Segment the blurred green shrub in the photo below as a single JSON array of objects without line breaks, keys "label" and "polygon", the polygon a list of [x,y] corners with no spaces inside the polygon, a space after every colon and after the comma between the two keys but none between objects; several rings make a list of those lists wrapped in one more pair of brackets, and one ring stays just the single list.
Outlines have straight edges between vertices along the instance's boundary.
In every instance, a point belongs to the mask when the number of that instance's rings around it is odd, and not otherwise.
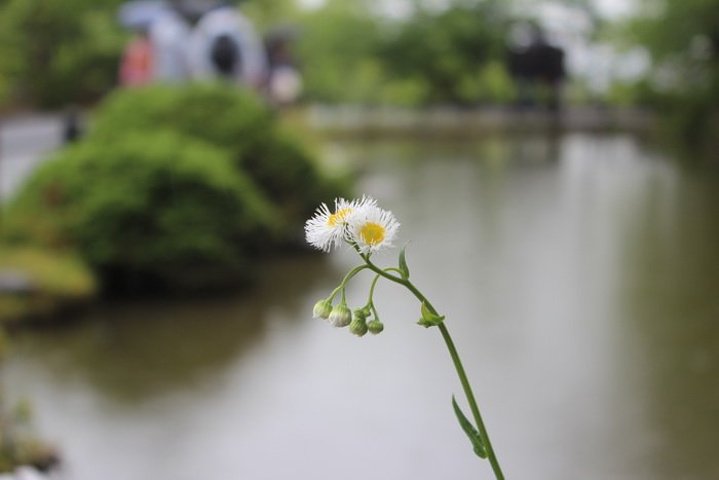
[{"label": "blurred green shrub", "polygon": [[126,37],[115,22],[115,6],[120,2],[111,0],[6,0],[0,4],[0,70],[6,93],[5,102],[17,101],[45,108],[59,107],[68,104],[96,101],[116,84],[117,68]]},{"label": "blurred green shrub", "polygon": [[36,243],[49,248],[75,248],[86,261],[99,270],[116,269],[175,281],[191,274],[199,280],[207,272],[242,272],[250,257],[275,240],[276,213],[249,178],[233,167],[226,151],[195,139],[183,137],[171,131],[149,130],[144,132],[120,132],[112,137],[88,139],[59,153],[55,158],[40,166],[25,187],[7,208],[5,239],[10,242]]},{"label": "blurred green shrub", "polygon": [[288,231],[295,231],[322,201],[328,201],[348,190],[346,182],[330,178],[321,171],[310,154],[299,141],[280,128],[268,107],[254,94],[223,83],[199,83],[179,87],[156,85],[140,89],[117,90],[97,110],[90,132],[90,138],[99,142],[110,140],[123,132],[143,132],[159,128],[170,129],[185,137],[197,139],[225,149],[229,152],[236,170],[249,176],[283,216],[283,224],[288,226]]}]

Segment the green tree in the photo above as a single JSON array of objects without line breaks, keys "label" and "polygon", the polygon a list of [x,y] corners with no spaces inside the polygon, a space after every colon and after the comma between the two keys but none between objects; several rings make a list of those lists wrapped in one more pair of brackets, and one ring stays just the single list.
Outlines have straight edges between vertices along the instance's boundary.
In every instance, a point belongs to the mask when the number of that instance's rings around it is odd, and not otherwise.
[{"label": "green tree", "polygon": [[637,98],[668,110],[671,114],[674,129],[690,142],[698,142],[711,136],[717,127],[715,123],[719,108],[719,2],[715,0],[671,0],[663,1],[653,0],[644,4],[645,11],[626,26],[626,38],[647,48],[652,55],[653,66],[646,79],[637,86]]},{"label": "green tree", "polygon": [[377,18],[373,16],[366,2],[352,2],[344,0],[329,0],[322,8],[305,13],[300,21],[301,31],[298,50],[305,82],[306,95],[309,99],[331,102],[366,102],[375,100],[377,87],[383,82],[376,55],[380,37],[380,31]]},{"label": "green tree", "polygon": [[115,21],[115,7],[119,2],[115,0],[7,0],[0,5],[0,83],[5,83],[9,98],[44,107],[56,107],[71,103],[96,100],[114,85],[119,61],[125,38]]},{"label": "green tree", "polygon": [[421,9],[397,27],[384,42],[380,52],[384,68],[391,78],[405,80],[410,78],[425,84],[426,102],[467,103],[481,99],[481,93],[478,88],[483,67],[490,61],[499,59],[503,53],[504,31],[507,24],[502,7],[496,2],[487,1],[476,3],[456,2],[448,8],[438,13]]}]

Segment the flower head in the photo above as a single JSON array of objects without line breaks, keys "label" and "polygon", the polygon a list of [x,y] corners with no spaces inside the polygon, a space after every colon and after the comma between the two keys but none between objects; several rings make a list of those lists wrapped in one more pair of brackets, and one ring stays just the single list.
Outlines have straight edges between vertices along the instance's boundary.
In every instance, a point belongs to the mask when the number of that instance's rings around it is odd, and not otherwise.
[{"label": "flower head", "polygon": [[367,333],[368,329],[367,323],[365,317],[355,315],[349,325],[349,330],[351,333],[360,337],[364,336]]},{"label": "flower head", "polygon": [[373,204],[358,208],[349,216],[348,223],[348,233],[349,239],[357,245],[361,253],[368,254],[391,246],[400,225],[392,213],[382,209]]},{"label": "flower head", "polygon": [[332,310],[332,303],[328,299],[324,299],[317,302],[313,309],[313,317],[316,318],[328,319]]},{"label": "flower head", "polygon": [[344,327],[348,326],[351,322],[352,318],[352,313],[345,303],[341,303],[333,308],[329,316],[328,320],[330,324],[336,327]]},{"label": "flower head", "polygon": [[333,213],[325,203],[322,203],[313,216],[306,222],[305,227],[306,240],[309,244],[318,249],[326,252],[330,251],[332,247],[337,247],[347,236],[347,227],[349,217],[356,211],[370,206],[374,206],[376,202],[374,199],[364,196],[360,199],[356,199],[351,201],[341,198],[335,199],[335,208]]},{"label": "flower head", "polygon": [[382,332],[384,328],[384,326],[379,320],[375,319],[368,322],[367,325],[369,332],[376,335]]}]

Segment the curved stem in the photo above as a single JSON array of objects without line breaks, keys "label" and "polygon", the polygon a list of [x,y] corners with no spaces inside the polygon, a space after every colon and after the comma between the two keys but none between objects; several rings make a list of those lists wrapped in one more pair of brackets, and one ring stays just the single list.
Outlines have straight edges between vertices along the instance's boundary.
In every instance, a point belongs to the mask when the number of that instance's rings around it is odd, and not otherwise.
[{"label": "curved stem", "polygon": [[485,425],[483,421],[473,393],[465,372],[462,363],[448,329],[444,323],[440,323],[438,326],[452,358],[456,370],[463,388],[477,427],[486,449],[487,455],[497,480],[503,480],[504,476],[495,454]]},{"label": "curved stem", "polygon": [[[468,402],[478,430],[481,436],[487,452],[487,456],[489,460],[497,480],[504,480],[504,476],[490,441],[488,433],[481,416],[479,409],[459,355],[449,332],[445,324],[441,322],[438,326],[451,357]],[[389,274],[386,270],[381,269],[371,262],[368,255],[361,255],[368,267],[379,275],[387,279],[405,287],[436,316],[440,314],[427,299],[409,280]]]},{"label": "curved stem", "polygon": [[381,277],[378,273],[373,280],[370,287],[368,297],[368,301],[365,307],[372,307],[373,305],[373,297],[375,288],[378,281]]},{"label": "curved stem", "polygon": [[345,300],[345,293],[344,289],[347,282],[359,272],[364,269],[369,268],[369,265],[359,265],[350,270],[339,285],[333,290],[328,298],[331,302],[340,290],[342,291],[342,299]]}]

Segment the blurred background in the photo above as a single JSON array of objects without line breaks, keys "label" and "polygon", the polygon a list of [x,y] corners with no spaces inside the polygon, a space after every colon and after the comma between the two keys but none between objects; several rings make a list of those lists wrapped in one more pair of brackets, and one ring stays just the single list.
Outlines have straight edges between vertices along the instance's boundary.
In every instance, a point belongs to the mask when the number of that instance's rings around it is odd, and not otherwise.
[{"label": "blurred background", "polygon": [[[222,4],[208,0],[0,0],[0,475],[4,479],[128,480],[263,479],[493,479],[489,464],[475,457],[452,412],[451,396],[462,392],[438,332],[417,327],[418,305],[400,289],[382,283],[374,297],[386,330],[360,338],[311,318],[314,303],[327,296],[359,258],[345,250],[326,256],[305,246],[303,224],[320,203],[368,194],[397,216],[413,280],[447,318],[507,479],[708,480],[719,477],[719,260],[719,6],[718,0],[250,0]],[[370,278],[358,277],[347,290],[351,307],[364,305]],[[375,257],[384,266],[397,262],[392,251]]]}]

